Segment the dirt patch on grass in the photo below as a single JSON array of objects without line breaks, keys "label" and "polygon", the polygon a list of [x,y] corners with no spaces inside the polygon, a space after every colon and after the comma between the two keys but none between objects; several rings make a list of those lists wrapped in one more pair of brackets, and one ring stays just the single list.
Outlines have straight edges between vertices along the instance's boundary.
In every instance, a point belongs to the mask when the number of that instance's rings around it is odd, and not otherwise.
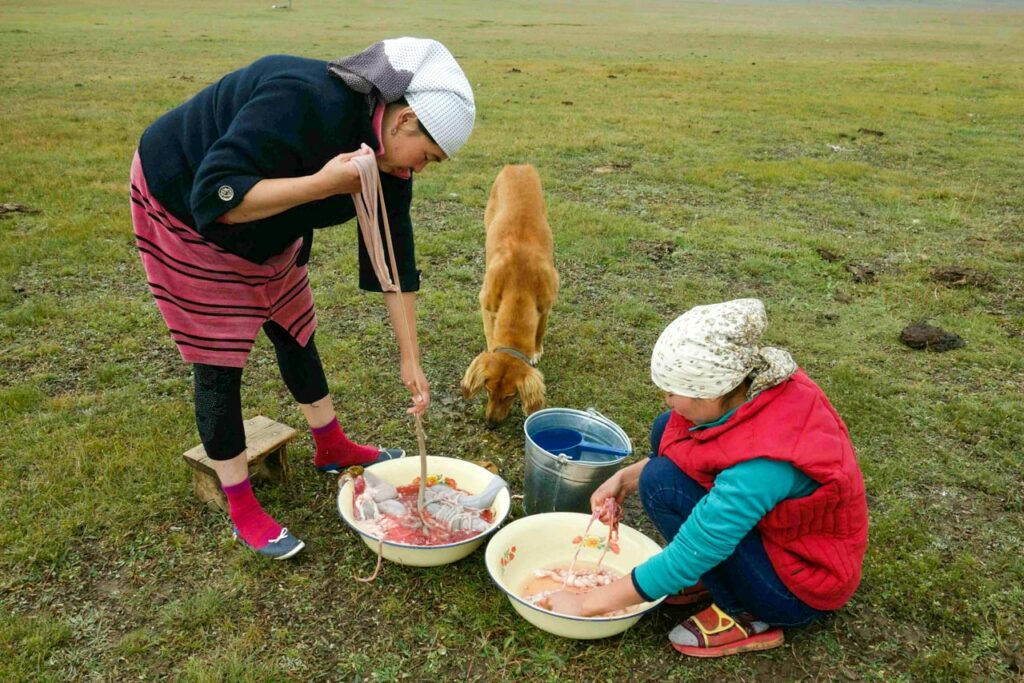
[{"label": "dirt patch on grass", "polygon": [[1024,674],[1024,646],[1022,646],[1020,641],[1014,640],[1001,643],[1001,653],[1006,663],[1009,670],[1016,675]]},{"label": "dirt patch on grass", "polygon": [[[612,173],[624,171],[628,170],[632,168],[632,162],[612,162],[608,164],[596,167],[591,171],[596,175],[606,175]],[[565,101],[563,104],[567,104]],[[568,104],[572,104],[570,101]]]},{"label": "dirt patch on grass", "polygon": [[631,240],[629,245],[637,252],[644,255],[652,262],[658,263],[670,257],[675,253],[676,247],[674,243],[666,241],[642,240]]},{"label": "dirt patch on grass", "polygon": [[885,266],[862,261],[848,260],[840,254],[825,247],[818,247],[814,250],[821,259],[828,263],[843,263],[844,270],[850,274],[853,281],[858,284],[876,284],[878,275],[885,270]]}]

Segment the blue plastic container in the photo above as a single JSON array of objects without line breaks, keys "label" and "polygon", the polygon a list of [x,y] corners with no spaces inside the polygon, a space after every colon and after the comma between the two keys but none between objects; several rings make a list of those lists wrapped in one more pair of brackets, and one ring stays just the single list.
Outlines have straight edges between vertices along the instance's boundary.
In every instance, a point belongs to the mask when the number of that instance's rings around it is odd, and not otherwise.
[{"label": "blue plastic container", "polygon": [[628,456],[630,452],[622,448],[601,444],[586,440],[583,434],[574,429],[566,428],[549,428],[532,435],[533,441],[541,448],[550,453],[559,455],[564,454],[573,460],[581,460],[593,462],[610,462]]}]

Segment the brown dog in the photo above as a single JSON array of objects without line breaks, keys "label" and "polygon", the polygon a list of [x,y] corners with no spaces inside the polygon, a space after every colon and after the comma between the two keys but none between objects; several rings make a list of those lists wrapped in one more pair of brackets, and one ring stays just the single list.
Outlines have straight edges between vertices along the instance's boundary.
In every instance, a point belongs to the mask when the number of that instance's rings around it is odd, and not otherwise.
[{"label": "brown dog", "polygon": [[536,170],[530,165],[509,165],[501,171],[494,182],[485,212],[486,237],[484,282],[479,297],[488,350],[478,355],[468,367],[461,384],[463,396],[468,399],[485,387],[488,395],[486,418],[489,427],[494,427],[508,416],[517,393],[527,415],[543,407],[545,387],[542,373],[535,367],[543,352],[543,340],[549,312],[557,297],[559,278],[553,262],[553,238],[547,219],[540,178]]}]

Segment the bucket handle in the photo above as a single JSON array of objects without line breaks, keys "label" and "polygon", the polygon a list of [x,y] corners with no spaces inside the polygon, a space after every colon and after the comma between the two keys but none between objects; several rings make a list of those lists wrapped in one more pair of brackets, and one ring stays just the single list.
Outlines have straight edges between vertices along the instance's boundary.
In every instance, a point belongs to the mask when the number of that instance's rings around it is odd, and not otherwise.
[{"label": "bucket handle", "polygon": [[[561,476],[557,476],[555,490],[552,497],[552,505],[551,512],[557,511],[558,507],[558,497],[563,477]],[[554,458],[558,465],[560,471],[564,469],[567,464],[571,462],[571,460],[565,453],[560,453]]]},{"label": "bucket handle", "polygon": [[[587,408],[585,412],[592,416],[594,418],[604,423],[605,425],[620,431],[623,429],[604,415],[593,406]],[[632,454],[632,443],[627,434],[625,435],[631,452]]]},{"label": "bucket handle", "polygon": [[593,417],[611,426],[616,426],[613,422],[594,407],[588,407],[585,411]]}]

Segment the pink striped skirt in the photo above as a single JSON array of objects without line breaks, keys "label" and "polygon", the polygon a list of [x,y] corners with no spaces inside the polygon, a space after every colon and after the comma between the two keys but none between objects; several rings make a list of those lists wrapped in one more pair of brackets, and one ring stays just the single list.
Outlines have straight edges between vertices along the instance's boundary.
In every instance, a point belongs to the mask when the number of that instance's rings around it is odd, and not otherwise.
[{"label": "pink striped skirt", "polygon": [[302,240],[262,264],[255,264],[231,253],[212,243],[168,213],[149,191],[137,152],[131,168],[131,206],[136,242],[152,294],[182,357],[186,362],[231,367],[243,367],[261,327],[268,319],[276,322],[304,347],[318,325],[306,268],[295,264]]}]

